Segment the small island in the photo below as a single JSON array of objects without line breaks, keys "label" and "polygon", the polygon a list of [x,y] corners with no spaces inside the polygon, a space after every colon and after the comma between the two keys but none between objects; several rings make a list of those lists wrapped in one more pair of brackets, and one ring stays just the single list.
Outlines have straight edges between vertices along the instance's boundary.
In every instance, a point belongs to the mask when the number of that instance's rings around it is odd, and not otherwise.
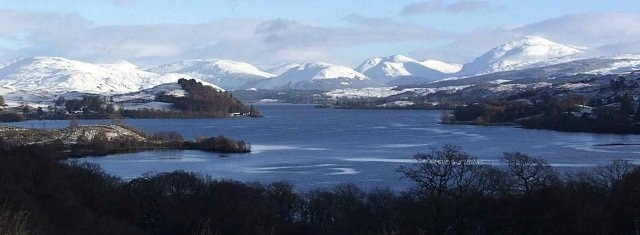
[{"label": "small island", "polygon": [[251,145],[241,140],[235,141],[223,136],[204,138],[200,138],[196,140],[185,140],[178,132],[160,132],[153,134],[148,134],[131,127],[123,125],[78,125],[73,122],[69,127],[60,129],[32,129],[4,126],[0,126],[0,154],[9,153],[29,153],[35,155],[41,155],[52,156],[56,159],[63,159],[90,156],[98,156],[121,153],[160,149],[181,149],[198,150],[225,153],[251,153]]}]

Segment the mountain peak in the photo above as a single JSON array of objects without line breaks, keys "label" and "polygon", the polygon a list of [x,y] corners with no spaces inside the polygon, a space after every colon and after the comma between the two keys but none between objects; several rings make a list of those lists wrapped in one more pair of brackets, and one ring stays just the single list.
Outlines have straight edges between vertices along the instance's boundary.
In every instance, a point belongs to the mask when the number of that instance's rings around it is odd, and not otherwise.
[{"label": "mountain peak", "polygon": [[357,71],[362,73],[372,79],[383,84],[388,83],[396,79],[411,77],[419,77],[425,80],[433,80],[445,77],[447,72],[453,70],[456,71],[460,69],[448,68],[451,66],[442,66],[447,63],[439,62],[438,64],[431,62],[423,63],[402,55],[391,55],[393,56],[369,58],[356,68]]},{"label": "mountain peak", "polygon": [[539,36],[525,36],[519,39],[505,43],[492,49],[476,59],[472,62],[464,65],[460,73],[463,75],[471,75],[526,68],[530,67],[560,63],[565,62],[584,52],[583,50],[575,47],[557,43]]},{"label": "mountain peak", "polygon": [[329,63],[323,62],[309,62],[305,63],[301,64],[302,65],[297,67],[300,68],[309,69],[312,68],[317,68],[321,69],[333,66],[336,66]]},{"label": "mountain peak", "polygon": [[[296,71],[304,71],[307,73],[314,74],[311,80],[320,79],[348,78],[352,79],[363,80],[369,79],[366,76],[350,68],[344,66],[338,65],[322,62],[308,62],[310,63],[305,63],[295,68]],[[285,74],[290,72],[288,70]]]},{"label": "mountain peak", "polygon": [[286,88],[291,89],[311,89],[328,90],[342,88],[359,88],[379,85],[364,75],[348,67],[321,62],[309,62],[294,67],[274,78],[269,79],[257,84],[258,87],[268,89]]},{"label": "mountain peak", "polygon": [[520,41],[527,42],[533,44],[558,44],[550,40],[539,36],[531,35],[527,35],[522,37],[521,38],[521,39],[515,41]]},{"label": "mountain peak", "polygon": [[384,58],[384,61],[400,63],[409,62],[414,62],[415,60],[406,56],[397,54],[399,55],[395,55],[389,56]]}]

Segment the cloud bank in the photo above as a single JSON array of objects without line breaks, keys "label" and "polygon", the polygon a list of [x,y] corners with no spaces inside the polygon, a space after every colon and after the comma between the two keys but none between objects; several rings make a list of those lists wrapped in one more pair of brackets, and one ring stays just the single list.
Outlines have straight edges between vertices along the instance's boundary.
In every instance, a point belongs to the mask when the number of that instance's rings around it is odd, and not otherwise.
[{"label": "cloud bank", "polygon": [[95,26],[81,17],[76,15],[45,14],[0,10],[0,22],[17,22],[13,24],[0,24],[0,33],[7,35],[3,40],[9,45],[21,45],[2,48],[4,59],[37,55],[52,55],[92,61],[106,61],[124,59],[148,65],[171,62],[187,58],[222,58],[247,61],[258,64],[275,64],[285,62],[319,60],[331,61],[333,52],[342,48],[367,43],[390,43],[412,41],[426,41],[440,37],[439,32],[415,25],[396,23],[389,19],[379,19],[370,23],[368,18],[357,15],[351,15],[344,18],[347,25],[343,27],[332,27],[308,24],[302,22],[278,19],[267,20],[230,19],[198,24],[117,25],[109,26]]},{"label": "cloud bank", "polygon": [[417,57],[427,57],[459,62],[468,62],[490,49],[503,43],[528,35],[534,35],[543,37],[559,43],[589,48],[593,56],[620,54],[640,54],[640,48],[638,39],[640,39],[640,27],[630,27],[640,24],[640,15],[617,13],[585,13],[581,14],[573,14],[545,20],[531,24],[514,27],[493,29],[481,29],[457,35],[451,43],[438,47],[417,49],[410,54]]},{"label": "cloud bank", "polygon": [[[527,35],[537,35],[561,43],[591,48],[594,54],[631,53],[640,54],[640,27],[630,27],[640,24],[640,16],[632,14],[602,13],[573,14],[515,27],[491,29],[483,29],[457,34],[382,17],[367,17],[355,14],[342,17],[343,26],[329,26],[282,19],[261,20],[251,19],[229,19],[197,24],[112,25],[108,26],[98,26],[76,14],[53,14],[0,10],[0,61],[21,57],[38,56],[59,56],[94,62],[109,62],[125,59],[144,66],[150,66],[194,58],[217,58],[244,61],[254,64],[268,66],[291,62],[322,61],[354,65],[369,57],[385,55],[376,50],[378,45],[407,45],[406,50],[394,52],[398,54],[408,53],[417,59],[434,59],[460,63],[469,62],[482,53],[502,43]],[[462,1],[441,5],[442,1],[428,1],[436,7],[422,6],[421,13],[429,10],[462,11],[484,8],[482,4],[475,6],[469,1]],[[353,54],[347,52],[354,48],[368,48],[355,50]]]}]

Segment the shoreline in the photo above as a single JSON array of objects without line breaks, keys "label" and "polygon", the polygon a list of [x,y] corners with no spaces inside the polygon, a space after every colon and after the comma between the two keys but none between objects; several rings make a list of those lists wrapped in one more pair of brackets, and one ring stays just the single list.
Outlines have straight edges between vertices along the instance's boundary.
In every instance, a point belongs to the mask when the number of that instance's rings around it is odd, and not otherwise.
[{"label": "shoreline", "polygon": [[8,153],[15,152],[29,152],[53,155],[58,159],[79,158],[89,156],[103,156],[115,154],[146,151],[160,149],[191,150],[198,150],[222,153],[251,153],[251,145],[241,140],[232,140],[221,135],[217,137],[206,137],[195,140],[184,140],[180,134],[171,132],[165,132],[149,134],[128,126],[113,125],[80,125],[63,128],[46,129],[32,128],[24,128],[0,125],[0,152]]}]

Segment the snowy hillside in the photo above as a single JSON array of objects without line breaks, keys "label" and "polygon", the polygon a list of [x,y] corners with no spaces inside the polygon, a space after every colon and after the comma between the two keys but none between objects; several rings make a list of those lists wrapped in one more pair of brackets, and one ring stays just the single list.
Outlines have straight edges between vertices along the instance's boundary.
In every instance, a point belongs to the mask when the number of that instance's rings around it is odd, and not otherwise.
[{"label": "snowy hillside", "polygon": [[446,63],[441,61],[429,59],[427,59],[420,62],[420,63],[425,66],[432,69],[437,70],[444,73],[455,73],[461,70],[462,66],[462,65],[458,64],[454,64]]},{"label": "snowy hillside", "polygon": [[523,69],[498,72],[487,74],[457,78],[450,78],[421,85],[424,87],[442,87],[455,86],[474,85],[490,83],[496,84],[510,82],[508,83],[530,84],[552,80],[557,81],[559,77],[581,74],[617,74],[630,72],[640,70],[640,56],[627,55],[627,56],[606,57],[575,60],[563,63],[538,67]]},{"label": "snowy hillside", "polygon": [[177,83],[167,83],[150,88],[135,92],[113,96],[111,99],[116,102],[122,107],[127,110],[142,109],[142,108],[160,110],[173,110],[171,103],[161,102],[156,102],[155,97],[159,94],[163,94],[178,97],[186,96],[187,92]]},{"label": "snowy hillside", "polygon": [[460,69],[455,65],[450,65],[443,62],[432,60],[427,60],[422,62],[400,55],[393,55],[395,56],[381,57],[376,57],[368,59],[355,69],[374,80],[384,84],[389,84],[392,80],[406,78],[419,78],[419,80],[425,82],[440,79],[448,76],[447,73],[456,72]]},{"label": "snowy hillside", "polygon": [[192,79],[189,75],[177,74],[169,74],[161,75],[137,69],[135,65],[126,63],[99,65],[57,57],[33,57],[14,61],[0,68],[0,85],[7,90],[42,91],[53,93],[63,93],[73,91],[80,92],[106,94],[113,94],[137,91],[165,83],[174,83],[180,78]]},{"label": "snowy hillside", "polygon": [[556,43],[541,37],[531,36],[526,36],[519,40],[509,42],[492,49],[470,63],[465,64],[462,69],[458,74],[463,76],[468,75],[484,74],[488,73],[528,68],[561,63],[577,59],[578,56],[585,51],[583,49]]},{"label": "snowy hillside", "polygon": [[201,79],[210,83],[216,84],[221,87],[228,90],[232,90],[248,88],[249,84],[275,76],[269,73],[264,72],[252,65],[247,63],[227,60],[213,60],[187,60],[171,64],[163,65],[148,69],[148,71],[160,74],[171,73],[178,73],[187,74]]},{"label": "snowy hillside", "polygon": [[595,74],[617,74],[640,70],[640,55],[619,55],[615,56],[605,57],[598,58],[604,60],[611,60],[606,66],[602,66],[599,68],[584,72],[586,73]]},{"label": "snowy hillside", "polygon": [[[201,80],[184,74],[170,73],[161,75],[141,70],[134,65],[125,61],[112,64],[105,64],[99,65],[57,57],[34,57],[10,61],[0,68],[0,93],[11,107],[26,103],[36,106],[43,102],[50,102],[58,96],[63,96],[67,98],[77,98],[87,94],[99,94],[110,95],[134,92],[168,83],[175,84],[180,78]],[[223,90],[214,84],[202,82],[217,89]]]},{"label": "snowy hillside", "polygon": [[327,90],[343,88],[358,88],[378,86],[380,85],[373,81],[366,76],[348,67],[319,62],[308,63],[297,66],[274,78],[258,83],[256,87],[264,89],[275,89],[279,88],[292,89],[312,89]]},{"label": "snowy hillside", "polygon": [[289,64],[284,64],[267,70],[265,71],[276,76],[280,75],[284,73],[293,68],[300,66],[302,64],[294,63],[287,63]]},{"label": "snowy hillside", "polygon": [[142,85],[156,77],[156,74],[134,69],[124,68],[110,68],[83,62],[56,57],[33,57],[16,61],[0,68],[0,86],[26,90],[45,90],[54,92],[75,91],[86,92],[109,93],[127,92],[139,90]]}]

